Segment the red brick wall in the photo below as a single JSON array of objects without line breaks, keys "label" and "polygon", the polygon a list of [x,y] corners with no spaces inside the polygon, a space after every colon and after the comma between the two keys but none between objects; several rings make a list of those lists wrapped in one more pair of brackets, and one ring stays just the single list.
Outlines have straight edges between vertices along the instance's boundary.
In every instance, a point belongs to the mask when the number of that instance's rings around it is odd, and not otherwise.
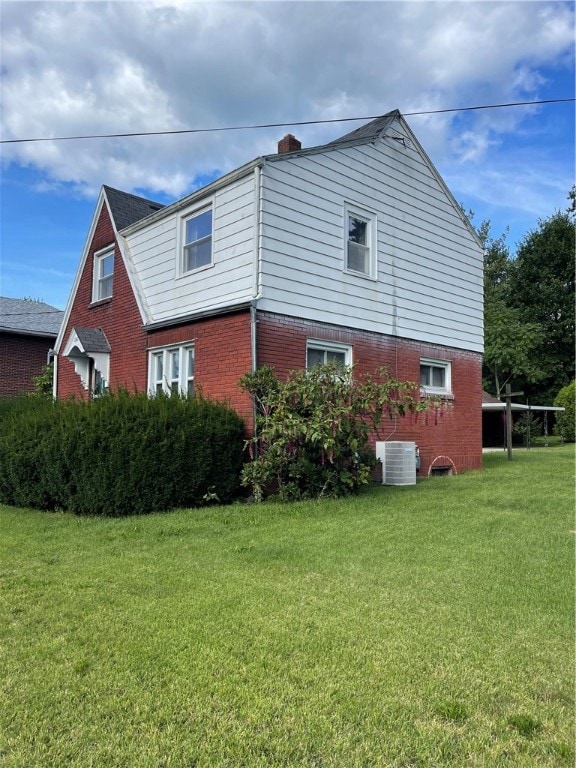
[{"label": "red brick wall", "polygon": [[[64,336],[64,346],[74,326],[102,328],[110,345],[110,388],[125,386],[132,390],[145,391],[148,385],[148,349],[193,341],[195,346],[195,384],[205,395],[220,400],[228,400],[251,426],[252,408],[250,398],[238,388],[237,383],[241,376],[251,370],[250,311],[243,311],[146,333],[117,245],[114,268],[113,296],[109,299],[92,304],[93,253],[115,242],[113,228],[106,208],[102,209]],[[75,372],[73,363],[60,355],[58,361],[58,396],[76,395],[87,397],[79,376]]]},{"label": "red brick wall", "polygon": [[54,346],[55,338],[49,338],[1,332],[0,337],[0,396],[7,396],[34,391],[33,377],[38,376],[47,362],[48,351]]},{"label": "red brick wall", "polygon": [[[124,386],[132,390],[144,390],[147,385],[147,336],[142,327],[142,320],[115,238],[107,208],[104,205],[101,212],[70,316],[63,339],[63,347],[67,343],[71,330],[75,326],[81,327],[102,328],[111,347],[110,362],[110,387]],[[111,298],[92,304],[93,253],[113,243],[115,247],[113,294]],[[86,393],[71,361],[59,354],[58,361],[58,396],[76,395],[87,397]]]},{"label": "red brick wall", "polygon": [[252,407],[250,398],[238,388],[238,381],[243,375],[251,370],[251,342],[250,311],[242,311],[151,332],[148,337],[149,348],[194,342],[195,352],[195,386],[201,389],[204,395],[222,401],[226,400],[245,420],[249,429],[252,422]]},{"label": "red brick wall", "polygon": [[[349,331],[328,324],[314,323],[272,314],[258,313],[258,365],[273,365],[280,376],[285,376],[289,370],[305,367],[306,357],[306,340],[312,338],[348,344],[353,347],[353,362],[359,372],[369,372],[385,364],[393,376],[401,380],[419,381],[420,357],[452,360],[452,390],[454,398],[443,415],[432,414],[409,417],[385,424],[378,439],[413,440],[419,445],[422,463],[421,474],[426,474],[432,462],[440,456],[449,456],[457,471],[481,468],[482,462],[481,354],[359,331]],[[450,463],[440,459],[436,464]]]}]

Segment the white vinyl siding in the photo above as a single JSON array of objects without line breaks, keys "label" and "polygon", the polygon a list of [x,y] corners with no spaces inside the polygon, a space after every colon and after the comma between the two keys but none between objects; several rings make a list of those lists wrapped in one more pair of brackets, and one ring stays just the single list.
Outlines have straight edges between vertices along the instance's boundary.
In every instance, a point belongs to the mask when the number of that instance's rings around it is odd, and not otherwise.
[{"label": "white vinyl siding", "polygon": [[[251,300],[254,289],[254,249],[255,191],[254,174],[252,173],[217,192],[188,210],[175,212],[127,236],[127,243],[135,271],[138,275],[142,292],[148,306],[151,321],[161,321]],[[212,209],[211,266],[182,273],[185,225],[186,217],[205,210]]]},{"label": "white vinyl siding", "polygon": [[[375,143],[289,158],[267,164],[263,170],[262,235],[262,290],[261,309],[320,322],[335,322],[339,325],[475,351],[482,351],[482,250],[463,222],[452,201],[424,157],[411,142],[405,147],[399,142],[383,139]],[[344,216],[353,211],[374,213],[375,280],[367,281],[365,275],[342,269],[347,223]]]}]

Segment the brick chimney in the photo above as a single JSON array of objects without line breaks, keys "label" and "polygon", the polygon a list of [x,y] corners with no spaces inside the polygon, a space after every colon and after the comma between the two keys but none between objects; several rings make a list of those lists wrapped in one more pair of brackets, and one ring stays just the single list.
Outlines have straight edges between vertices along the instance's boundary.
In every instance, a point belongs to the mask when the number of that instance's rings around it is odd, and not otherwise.
[{"label": "brick chimney", "polygon": [[301,150],[302,147],[301,142],[297,139],[291,134],[287,134],[285,137],[278,142],[278,154]]}]

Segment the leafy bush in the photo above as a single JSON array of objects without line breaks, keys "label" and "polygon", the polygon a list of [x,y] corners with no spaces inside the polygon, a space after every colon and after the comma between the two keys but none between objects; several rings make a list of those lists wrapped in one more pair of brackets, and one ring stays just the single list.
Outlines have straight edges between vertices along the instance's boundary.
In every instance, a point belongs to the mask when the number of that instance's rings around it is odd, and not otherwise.
[{"label": "leafy bush", "polygon": [[575,442],[576,420],[576,408],[575,404],[576,394],[576,381],[572,381],[572,383],[562,388],[558,394],[554,402],[554,406],[566,408],[564,412],[559,412],[556,419],[555,432],[561,436],[566,442]]},{"label": "leafy bush", "polygon": [[29,399],[30,406],[6,409],[2,419],[0,439],[0,499],[6,503],[51,510],[62,508],[76,513],[118,516],[204,504],[208,500],[229,501],[237,490],[242,463],[243,424],[239,416],[227,406],[197,397],[162,396],[150,399],[147,395],[121,392],[87,402]]},{"label": "leafy bush", "polygon": [[280,382],[267,366],[242,378],[239,385],[251,394],[256,404],[258,415],[256,436],[248,443],[253,461],[244,468],[241,483],[251,487],[256,500],[261,500],[267,492],[275,492],[283,499],[294,499],[344,496],[353,493],[370,479],[376,460],[370,445],[370,435],[385,419],[425,410],[439,403],[420,399],[418,384],[393,380],[383,369],[375,376],[352,377],[352,371],[333,363],[304,371],[293,371],[285,382]]}]

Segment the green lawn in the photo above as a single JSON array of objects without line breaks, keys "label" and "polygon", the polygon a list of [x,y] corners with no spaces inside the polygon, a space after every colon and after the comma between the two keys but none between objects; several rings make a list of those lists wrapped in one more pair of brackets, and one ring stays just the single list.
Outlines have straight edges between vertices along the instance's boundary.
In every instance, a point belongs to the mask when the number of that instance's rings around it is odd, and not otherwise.
[{"label": "green lawn", "polygon": [[353,500],[287,505],[237,505],[127,519],[94,519],[0,507],[0,767],[133,768],[275,766],[431,768],[435,766],[573,766],[574,560],[574,446],[515,452],[513,463],[502,453],[486,455],[485,472],[423,480],[411,488],[371,488]]}]

